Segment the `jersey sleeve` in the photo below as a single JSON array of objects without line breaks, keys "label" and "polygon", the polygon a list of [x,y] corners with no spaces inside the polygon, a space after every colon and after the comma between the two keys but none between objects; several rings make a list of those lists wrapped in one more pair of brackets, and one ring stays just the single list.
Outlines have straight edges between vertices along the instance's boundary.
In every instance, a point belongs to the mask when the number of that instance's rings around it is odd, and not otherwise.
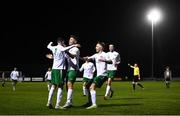
[{"label": "jersey sleeve", "polygon": [[96,54],[93,55],[87,58],[90,59],[95,60],[96,56]]},{"label": "jersey sleeve", "polygon": [[79,51],[79,49],[75,47],[76,48],[72,48],[74,49],[68,52],[73,55],[78,55]]}]

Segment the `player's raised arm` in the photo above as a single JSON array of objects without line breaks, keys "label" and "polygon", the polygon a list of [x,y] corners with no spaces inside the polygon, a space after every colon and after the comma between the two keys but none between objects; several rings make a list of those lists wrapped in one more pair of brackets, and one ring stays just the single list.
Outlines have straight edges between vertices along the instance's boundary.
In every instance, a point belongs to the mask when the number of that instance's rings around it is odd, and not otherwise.
[{"label": "player's raised arm", "polygon": [[132,68],[134,68],[134,66],[132,66],[132,65],[128,63],[128,66]]},{"label": "player's raised arm", "polygon": [[53,42],[50,42],[47,46],[48,49],[52,49],[52,46]]}]

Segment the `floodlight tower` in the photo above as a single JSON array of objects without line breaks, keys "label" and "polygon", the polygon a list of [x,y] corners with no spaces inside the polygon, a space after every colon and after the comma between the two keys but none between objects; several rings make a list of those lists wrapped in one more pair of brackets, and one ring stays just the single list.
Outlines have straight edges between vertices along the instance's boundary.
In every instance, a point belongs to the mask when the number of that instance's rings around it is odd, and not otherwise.
[{"label": "floodlight tower", "polygon": [[153,79],[154,76],[154,47],[153,43],[154,39],[154,25],[161,20],[162,17],[161,14],[160,10],[159,10],[156,8],[152,9],[151,9],[147,16],[148,19],[151,23],[152,27],[152,65],[151,69],[152,67],[151,72],[152,70],[151,75]]}]

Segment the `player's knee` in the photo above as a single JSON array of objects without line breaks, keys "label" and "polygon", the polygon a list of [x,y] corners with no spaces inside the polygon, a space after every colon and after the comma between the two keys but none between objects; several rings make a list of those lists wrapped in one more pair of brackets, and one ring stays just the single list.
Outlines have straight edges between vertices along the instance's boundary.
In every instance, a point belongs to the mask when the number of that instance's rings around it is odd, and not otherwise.
[{"label": "player's knee", "polygon": [[112,81],[110,80],[108,80],[107,85],[111,85]]},{"label": "player's knee", "polygon": [[69,88],[70,87],[72,86],[72,82],[69,81],[67,84]]},{"label": "player's knee", "polygon": [[91,86],[90,85],[90,90],[95,90],[95,84],[93,82]]},{"label": "player's knee", "polygon": [[51,89],[53,90],[57,87],[55,85],[52,85]]},{"label": "player's knee", "polygon": [[68,89],[73,89],[73,84],[72,83],[68,83]]}]

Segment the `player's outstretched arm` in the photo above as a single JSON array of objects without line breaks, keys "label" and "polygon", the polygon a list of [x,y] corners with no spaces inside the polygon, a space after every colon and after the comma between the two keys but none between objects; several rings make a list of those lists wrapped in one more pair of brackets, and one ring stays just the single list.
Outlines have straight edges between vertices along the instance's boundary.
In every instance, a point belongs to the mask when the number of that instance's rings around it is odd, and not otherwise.
[{"label": "player's outstretched arm", "polygon": [[134,68],[134,66],[132,66],[132,65],[128,63],[128,66],[132,68]]},{"label": "player's outstretched arm", "polygon": [[128,66],[131,67],[131,66],[128,62]]},{"label": "player's outstretched arm", "polygon": [[80,44],[75,44],[67,47],[63,47],[62,46],[61,51],[66,51],[74,47],[81,47]]},{"label": "player's outstretched arm", "polygon": [[75,48],[76,47],[80,48],[82,46],[79,44],[75,44]]},{"label": "player's outstretched arm", "polygon": [[[76,52],[72,53],[71,53],[67,51],[64,52],[70,57],[73,58],[77,56],[78,52],[78,49]],[[68,47],[81,47],[80,44],[75,44],[71,46]]]}]

